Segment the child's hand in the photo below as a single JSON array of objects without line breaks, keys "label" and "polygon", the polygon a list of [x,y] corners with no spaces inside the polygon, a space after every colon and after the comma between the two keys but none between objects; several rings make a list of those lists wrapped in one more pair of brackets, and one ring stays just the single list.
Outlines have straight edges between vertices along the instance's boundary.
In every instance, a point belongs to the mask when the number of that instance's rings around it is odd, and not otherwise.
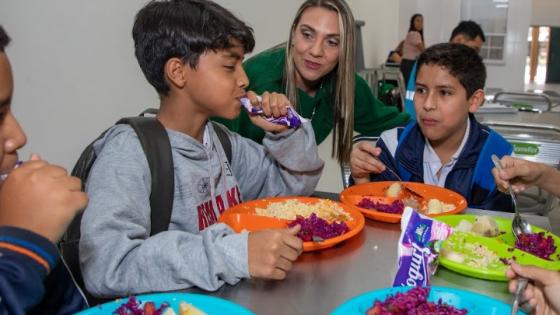
[{"label": "child's hand", "polygon": [[10,173],[0,188],[0,225],[13,226],[30,230],[45,237],[54,243],[59,240],[74,217],[78,213],[86,207],[88,199],[87,195],[81,191],[81,182],[78,178],[69,176],[64,168],[49,164],[45,161],[33,158]]},{"label": "child's hand", "polygon": [[538,181],[543,172],[539,164],[524,160],[507,156],[505,156],[500,160],[503,170],[499,172],[495,167],[492,171],[496,183],[499,190],[503,192],[507,191],[509,184],[511,184],[513,190],[518,193],[526,189],[530,185],[538,184]]},{"label": "child's hand", "polygon": [[386,170],[386,166],[377,158],[381,153],[381,149],[372,145],[369,141],[360,141],[354,148],[351,153],[350,163],[351,165],[351,174],[356,184],[367,182],[369,181],[369,174],[372,173],[378,174]]},{"label": "child's hand", "polygon": [[528,285],[523,295],[523,300],[528,302],[534,309],[533,314],[538,314],[555,315],[559,314],[560,306],[560,273],[557,271],[551,271],[532,266],[521,266],[513,262],[505,274],[509,279],[509,292],[515,293],[517,285],[516,277],[520,276],[531,280]]},{"label": "child's hand", "polygon": [[[255,93],[250,91],[246,94],[252,104],[261,106],[265,115],[266,116],[279,117],[287,114],[287,109],[290,103],[287,97],[283,94],[274,92],[272,93],[267,92],[263,93],[260,101]],[[258,115],[249,115],[251,122],[266,131],[277,133],[289,128],[286,126],[277,124],[266,121],[264,118]]]},{"label": "child's hand", "polygon": [[249,233],[248,242],[248,252],[249,272],[251,277],[273,279],[284,279],[287,273],[292,267],[293,261],[295,261],[301,253],[303,248],[303,241],[296,236],[301,227],[298,225],[291,228],[285,229],[267,230]]}]

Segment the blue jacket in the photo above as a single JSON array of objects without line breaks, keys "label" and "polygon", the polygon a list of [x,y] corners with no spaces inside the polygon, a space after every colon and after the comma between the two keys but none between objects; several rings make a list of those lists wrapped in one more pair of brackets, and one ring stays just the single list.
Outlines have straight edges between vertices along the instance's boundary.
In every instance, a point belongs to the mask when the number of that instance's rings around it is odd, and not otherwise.
[{"label": "blue jacket", "polygon": [[0,315],[8,314],[12,315],[37,314],[72,314],[87,307],[84,300],[75,286],[64,264],[60,263],[56,246],[43,237],[29,231],[13,227],[0,227]]},{"label": "blue jacket", "polygon": [[[445,188],[455,191],[465,197],[470,208],[513,212],[511,199],[509,195],[498,192],[491,171],[493,167],[490,156],[495,153],[499,158],[512,152],[512,146],[500,135],[488,127],[478,123],[472,114],[469,117],[471,124],[469,137],[453,168],[449,173],[445,182]],[[404,181],[423,182],[423,155],[425,143],[425,138],[416,122],[404,127],[399,127],[398,134],[398,145],[394,158],[381,138],[376,145],[382,149],[382,153],[379,158],[386,166],[398,172]],[[369,176],[372,181],[396,180],[389,171]]]}]

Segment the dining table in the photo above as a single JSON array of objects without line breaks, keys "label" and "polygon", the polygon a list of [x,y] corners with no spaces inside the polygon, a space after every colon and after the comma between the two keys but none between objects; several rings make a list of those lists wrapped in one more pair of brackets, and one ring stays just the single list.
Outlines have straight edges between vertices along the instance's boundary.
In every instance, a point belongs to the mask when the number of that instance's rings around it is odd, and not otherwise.
[{"label": "dining table", "polygon": [[[189,289],[185,292],[198,293],[219,297],[241,305],[259,315],[311,315],[330,314],[336,307],[355,296],[371,291],[391,286],[397,269],[397,246],[401,232],[400,223],[383,223],[366,218],[364,229],[355,236],[330,248],[317,251],[305,252],[294,262],[293,268],[283,280],[245,279],[234,285],[225,285],[216,291],[209,292],[198,289]],[[512,297],[507,288],[507,282],[491,281],[464,276],[439,266],[436,272],[431,278],[431,285],[464,289],[491,297],[511,304]],[[548,230],[556,234],[546,216],[523,215],[531,224]],[[467,208],[463,213],[476,215],[483,214],[500,217],[513,218],[512,213]],[[317,192],[312,196],[334,200],[338,200],[338,194],[321,192]]]}]

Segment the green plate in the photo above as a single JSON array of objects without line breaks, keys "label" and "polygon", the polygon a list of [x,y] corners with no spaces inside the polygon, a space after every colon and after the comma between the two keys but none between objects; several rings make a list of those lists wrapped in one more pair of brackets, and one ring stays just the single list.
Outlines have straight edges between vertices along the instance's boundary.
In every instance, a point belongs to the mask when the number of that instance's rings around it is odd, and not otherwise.
[{"label": "green plate", "polygon": [[[465,256],[467,259],[475,257],[472,251],[466,248],[465,245],[477,243],[492,251],[500,258],[508,260],[515,256],[517,262],[522,265],[529,264],[552,270],[560,270],[560,238],[553,234],[543,229],[533,226],[533,233],[544,232],[548,235],[552,236],[557,247],[556,252],[550,256],[552,260],[546,260],[520,250],[514,248],[515,240],[511,230],[511,224],[512,220],[493,216],[502,234],[495,237],[486,237],[471,233],[457,232],[453,233],[447,240],[442,243],[442,250],[452,250]],[[465,262],[460,263],[455,261],[450,260],[440,255],[439,259],[439,263],[448,269],[467,276],[483,279],[498,281],[507,281],[505,274],[508,265],[500,261],[489,264],[487,267],[477,267],[469,265]],[[446,216],[441,216],[434,219],[444,222],[453,227],[457,226],[461,220],[465,220],[474,223],[476,215],[450,215]]]}]

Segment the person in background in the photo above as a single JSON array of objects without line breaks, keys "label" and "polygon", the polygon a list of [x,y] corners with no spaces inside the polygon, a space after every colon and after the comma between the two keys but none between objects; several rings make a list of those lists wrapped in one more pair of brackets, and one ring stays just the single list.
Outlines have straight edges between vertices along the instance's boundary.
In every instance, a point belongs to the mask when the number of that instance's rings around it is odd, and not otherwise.
[{"label": "person in background", "polygon": [[[243,56],[254,48],[254,37],[251,29],[226,9],[210,0],[162,0],[150,2],[137,13],[132,32],[137,60],[144,75],[160,96],[158,119],[167,131],[172,150],[175,190],[168,230],[150,236],[150,209],[151,177],[146,156],[134,131],[129,125],[114,125],[94,145],[97,157],[91,169],[86,187],[90,200],[81,221],[80,262],[86,289],[95,297],[108,298],[148,292],[177,290],[192,287],[213,291],[227,283],[233,285],[245,278],[284,279],[303,249],[303,242],[296,236],[300,227],[236,233],[227,225],[216,221],[225,210],[247,200],[282,195],[308,195],[312,193],[320,177],[324,162],[319,158],[311,123],[305,122],[293,129],[269,122],[260,116],[252,116],[250,120],[266,132],[262,145],[231,132],[223,126],[207,121],[212,115],[232,119],[240,114],[242,97],[246,96],[255,104],[259,104],[266,115],[278,117],[286,114],[289,103],[285,95],[274,93],[263,93],[261,101],[254,92],[247,92],[248,79],[242,66]],[[231,162],[227,157],[215,128],[222,128],[231,145]]]},{"label": "person in background", "polygon": [[[546,270],[535,266],[523,266],[513,262],[507,270],[506,275],[509,280],[509,291],[514,294],[517,287],[517,277],[523,277],[531,280],[522,297],[534,308],[533,314],[541,315],[555,315],[560,314],[560,273],[557,271]],[[544,164],[525,160],[509,156],[505,156],[500,160],[503,170],[500,171],[495,168],[492,170],[494,178],[499,189],[505,192],[510,184],[513,190],[517,193],[521,192],[531,186],[537,186],[547,191],[556,196],[560,196],[560,171]]]},{"label": "person in background", "polygon": [[20,315],[27,314],[72,314],[86,307],[85,302],[59,257],[55,243],[59,241],[70,222],[87,204],[87,195],[81,191],[81,183],[79,179],[68,175],[65,169],[48,163],[35,155],[15,169],[19,163],[17,150],[25,145],[26,137],[11,110],[12,106],[13,80],[11,68],[5,49],[10,40],[3,27],[0,25],[0,314]]},{"label": "person in background", "polygon": [[[478,53],[479,53],[485,41],[485,35],[480,25],[473,21],[469,20],[470,21],[461,21],[453,30],[449,42],[452,43],[463,44],[473,49]],[[409,79],[407,81],[407,90],[405,100],[405,112],[409,113],[414,120],[415,115],[414,102],[414,97],[416,82],[416,62],[412,68]]]},{"label": "person in background", "polygon": [[423,16],[420,14],[414,14],[410,20],[409,29],[403,43],[402,52],[402,59],[400,65],[401,72],[404,78],[404,82],[408,82],[412,69],[418,57],[425,49],[425,44],[423,32]]},{"label": "person in background", "polygon": [[[349,161],[354,130],[364,135],[377,136],[385,130],[406,124],[410,118],[408,114],[400,113],[396,107],[387,106],[374,97],[369,86],[355,71],[355,39],[354,17],[346,2],[342,0],[307,0],[300,7],[291,26],[289,39],[286,43],[275,46],[249,59],[244,66],[250,81],[248,88],[258,93],[265,91],[274,91],[285,94],[301,116],[311,120],[317,144],[321,144],[333,130],[333,156],[343,163]],[[218,120],[234,131],[258,142],[262,141],[264,132],[252,123],[247,113],[243,112],[236,120]]]},{"label": "person in background", "polygon": [[[495,154],[500,157],[512,153],[512,146],[496,132],[477,122],[473,114],[484,101],[484,87],[486,76],[486,70],[481,58],[473,49],[461,44],[444,43],[429,47],[418,59],[418,74],[416,78],[416,92],[414,102],[418,122],[412,122],[404,128],[395,128],[384,132],[376,143],[377,147],[366,141],[360,142],[352,152],[351,167],[353,179],[357,183],[372,181],[400,180],[426,183],[450,189],[465,197],[469,207],[492,210],[512,211],[512,204],[509,195],[500,193],[490,175],[493,165],[490,155]],[[395,172],[401,177],[396,179]]]}]

